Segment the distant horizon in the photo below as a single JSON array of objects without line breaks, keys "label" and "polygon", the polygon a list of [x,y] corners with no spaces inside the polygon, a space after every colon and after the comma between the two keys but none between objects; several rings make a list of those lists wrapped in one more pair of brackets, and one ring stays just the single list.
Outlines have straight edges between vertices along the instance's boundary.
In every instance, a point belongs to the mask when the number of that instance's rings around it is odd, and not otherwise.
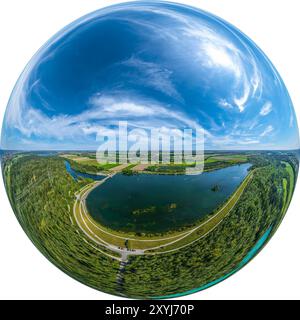
[{"label": "distant horizon", "polygon": [[[93,152],[97,153],[97,150],[91,149],[37,149],[33,150],[15,149],[6,149],[0,148],[0,151],[4,151],[25,152]],[[214,152],[240,152],[259,151],[269,152],[276,151],[280,152],[285,151],[300,151],[300,148],[296,149],[204,149],[204,154],[206,152],[205,151]],[[147,152],[158,152],[156,151],[150,151],[150,150]],[[120,150],[116,150],[117,153]],[[169,151],[172,152],[174,151]]]}]

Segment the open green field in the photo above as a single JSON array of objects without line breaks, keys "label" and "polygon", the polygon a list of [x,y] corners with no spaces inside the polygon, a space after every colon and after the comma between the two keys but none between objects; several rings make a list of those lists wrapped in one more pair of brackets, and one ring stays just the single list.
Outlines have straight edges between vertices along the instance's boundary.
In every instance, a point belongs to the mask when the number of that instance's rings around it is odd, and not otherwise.
[{"label": "open green field", "polygon": [[239,163],[248,161],[248,157],[245,155],[240,154],[236,154],[234,155],[216,155],[209,158],[208,160],[215,161],[229,161]]}]

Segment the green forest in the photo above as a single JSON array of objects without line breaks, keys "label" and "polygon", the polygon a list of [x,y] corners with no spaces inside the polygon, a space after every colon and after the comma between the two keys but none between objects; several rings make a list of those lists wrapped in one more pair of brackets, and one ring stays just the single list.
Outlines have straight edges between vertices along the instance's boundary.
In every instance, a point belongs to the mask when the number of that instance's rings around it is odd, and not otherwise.
[{"label": "green forest", "polygon": [[16,216],[27,235],[41,252],[60,269],[79,281],[104,292],[138,298],[152,298],[170,295],[201,287],[225,276],[237,268],[259,240],[270,229],[267,241],[273,235],[283,218],[291,200],[298,172],[298,160],[293,153],[261,153],[247,155],[252,165],[253,177],[235,207],[215,229],[206,236],[179,250],[169,253],[162,253],[151,255],[131,255],[126,263],[121,266],[121,262],[109,256],[114,253],[101,249],[79,229],[74,220],[72,212],[75,199],[75,193],[89,183],[88,179],[79,178],[76,182],[65,170],[64,159],[58,156],[42,157],[32,154],[7,155],[1,163],[7,192]]},{"label": "green forest", "polygon": [[17,161],[9,160],[5,165],[10,167],[10,175],[6,175],[6,185],[9,189],[10,199],[16,215],[25,232],[35,245],[46,257],[67,274],[88,285],[106,292],[114,294],[117,286],[116,279],[119,268],[119,262],[102,254],[94,244],[79,231],[70,214],[73,207],[75,193],[88,182],[81,179],[75,182],[70,175],[66,173],[64,161],[56,157],[51,158],[31,156],[22,156]]}]

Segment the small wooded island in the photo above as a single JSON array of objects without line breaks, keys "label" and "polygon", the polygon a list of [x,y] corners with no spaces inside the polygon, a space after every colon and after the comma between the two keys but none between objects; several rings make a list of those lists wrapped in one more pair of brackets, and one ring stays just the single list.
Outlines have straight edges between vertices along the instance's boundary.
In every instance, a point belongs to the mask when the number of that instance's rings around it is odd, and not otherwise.
[{"label": "small wooded island", "polygon": [[220,189],[220,185],[216,185],[218,184],[214,185],[211,189],[211,191],[216,192],[220,191],[221,187]]}]

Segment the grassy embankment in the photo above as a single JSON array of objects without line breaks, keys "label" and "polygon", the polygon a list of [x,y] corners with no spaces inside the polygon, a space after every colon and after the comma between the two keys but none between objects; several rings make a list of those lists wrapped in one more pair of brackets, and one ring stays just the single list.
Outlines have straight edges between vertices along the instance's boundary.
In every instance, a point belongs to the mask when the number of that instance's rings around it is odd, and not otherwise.
[{"label": "grassy embankment", "polygon": [[199,225],[192,229],[192,231],[175,242],[163,247],[156,250],[152,250],[148,252],[155,253],[176,250],[192,243],[193,242],[198,240],[205,236],[216,228],[224,219],[231,211],[238,202],[241,196],[248,185],[251,181],[254,171],[247,176],[235,192],[230,197],[221,208],[218,208],[215,212],[210,215],[202,222]]}]

